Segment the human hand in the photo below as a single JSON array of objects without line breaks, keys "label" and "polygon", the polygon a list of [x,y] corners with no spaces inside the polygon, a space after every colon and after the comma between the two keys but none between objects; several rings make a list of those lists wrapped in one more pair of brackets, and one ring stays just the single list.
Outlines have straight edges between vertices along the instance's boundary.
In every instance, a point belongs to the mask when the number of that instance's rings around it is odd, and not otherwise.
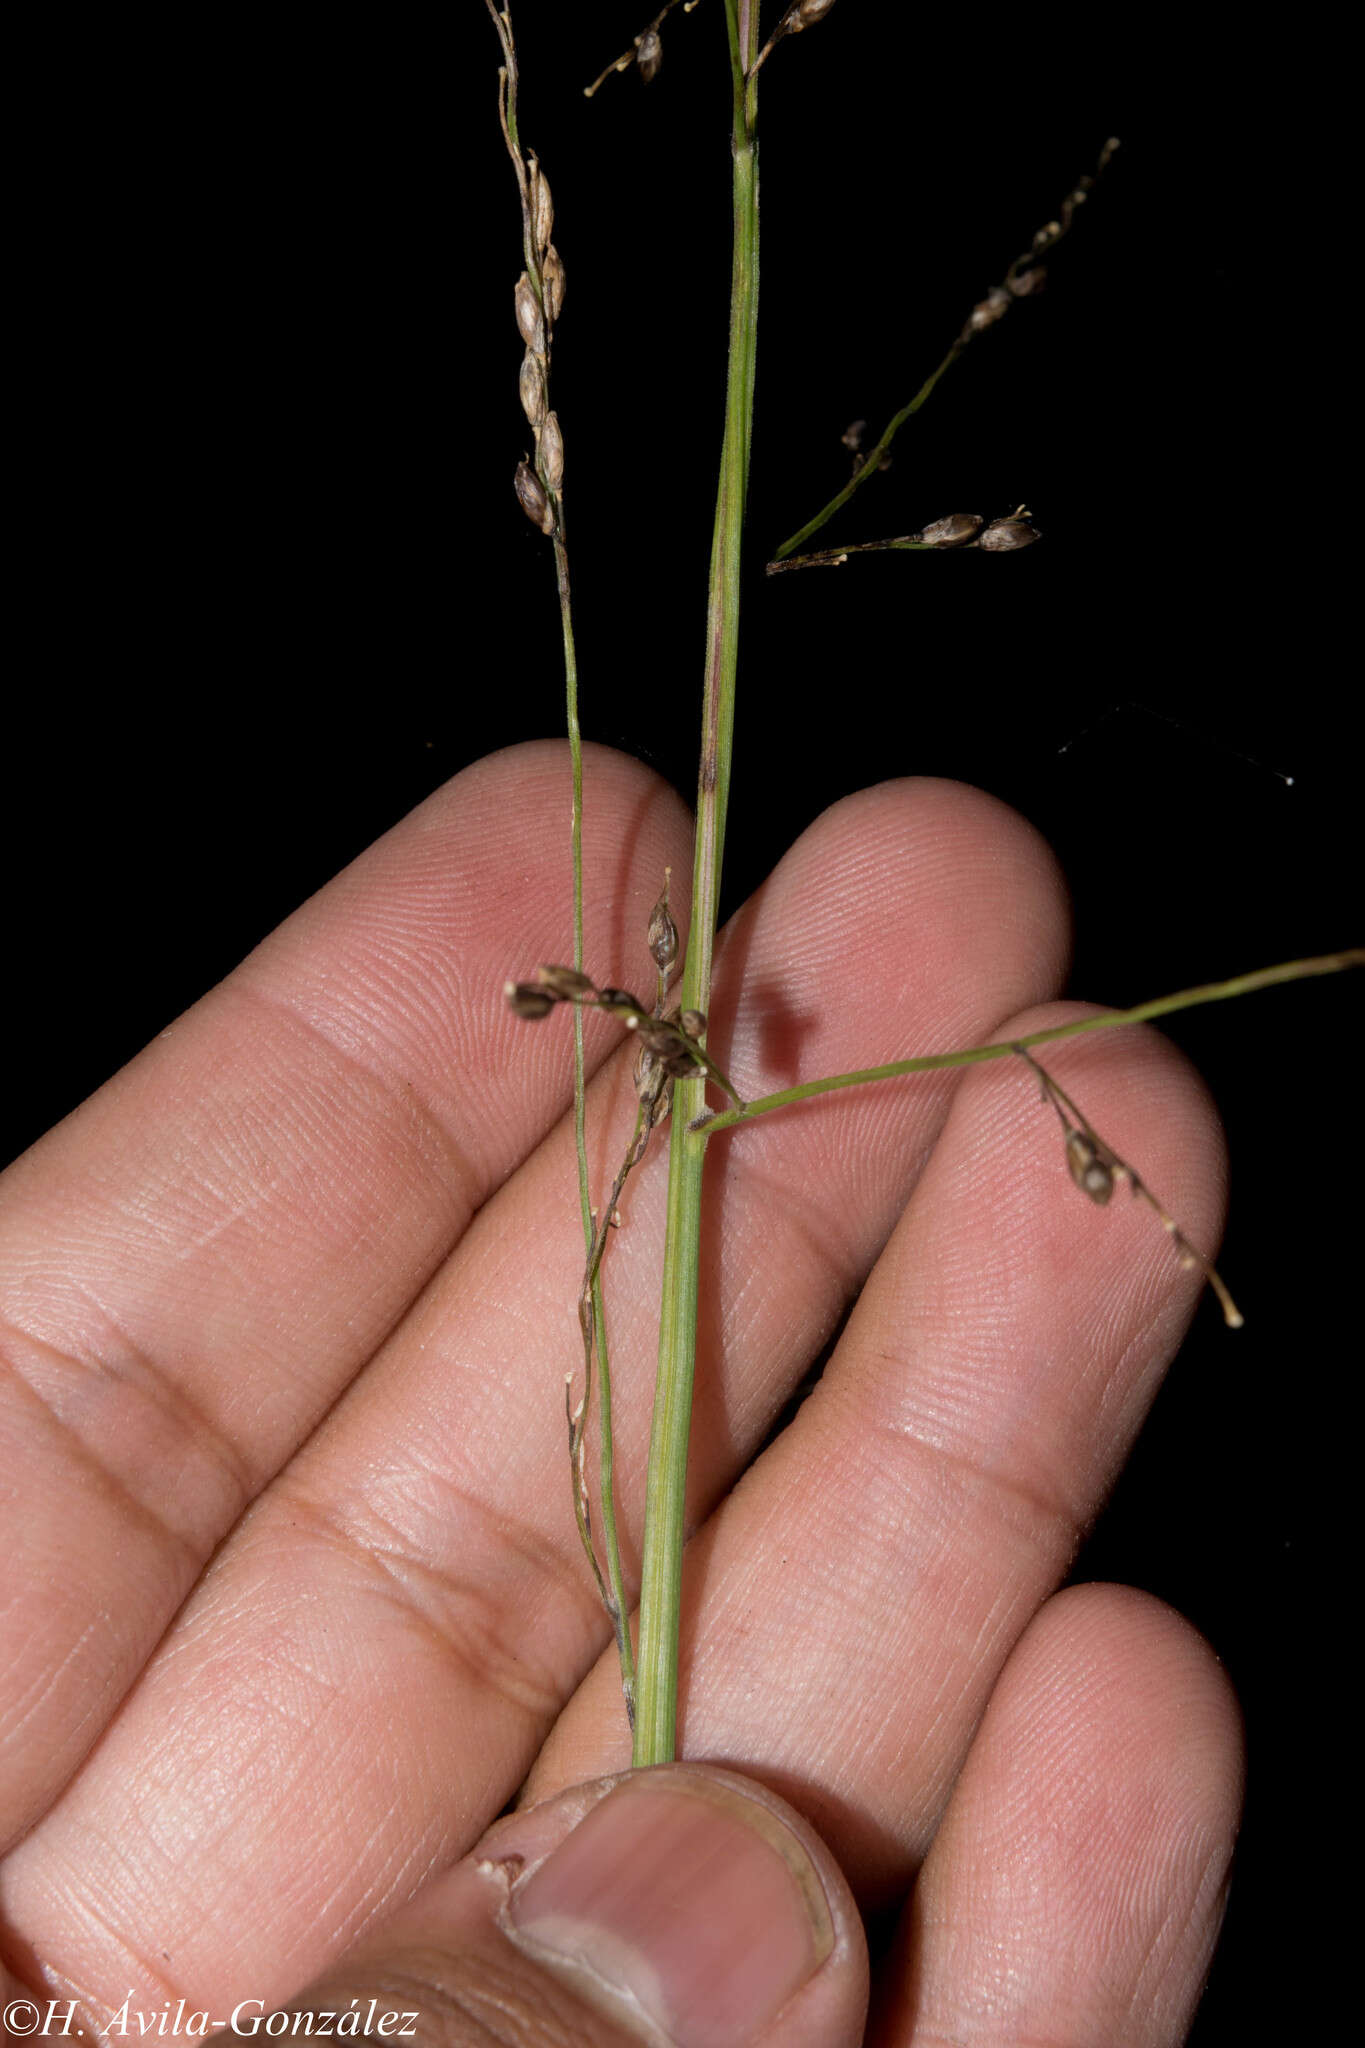
[{"label": "human hand", "polygon": [[[506,2021],[513,2041],[613,2040],[610,2023],[499,1927],[515,1857],[525,1857],[509,1917],[543,1915],[554,1871],[584,1900],[640,1828],[626,1899],[638,1943],[669,1934],[676,1966],[699,1953],[679,1894],[662,1911],[647,1860],[685,1832],[702,1881],[699,1920],[733,1945],[707,1957],[707,1990],[738,2000],[776,1958],[783,2011],[767,2033],[703,2018],[673,1982],[678,2039],[838,2043],[862,2039],[863,1941],[849,1897],[879,1916],[914,1895],[876,1974],[875,2043],[1179,2041],[1213,1942],[1237,1805],[1236,1712],[1207,1648],[1162,1607],[1112,1587],[1053,1592],[1128,1446],[1191,1309],[1196,1284],[1132,1204],[1099,1216],[1070,1189],[1050,1119],[1013,1063],[826,1098],[712,1141],[679,1708],[683,1746],[788,1798],[811,1866],[761,1847],[774,1805],[690,1764],[606,1801],[570,1789],[629,1763],[615,1666],[569,1513],[560,1377],[576,1360],[574,1304],[581,1267],[564,1031],[520,1026],[502,1004],[503,979],[567,954],[565,757],[552,745],[499,755],[440,791],[8,1174],[0,1190],[8,1600],[0,1734],[1,1902],[9,1967],[41,1997],[79,1998],[87,2028],[119,2012],[268,2010],[311,1979],[448,2019],[439,1987]],[[719,958],[712,1041],[744,1091],[1023,1028],[1062,977],[1066,917],[1051,861],[1026,826],[972,791],[924,781],[874,790],[822,818],[735,922]],[[1061,1048],[1049,1062],[1117,1150],[1136,1159],[1199,1243],[1217,1233],[1217,1127],[1195,1082],[1162,1040],[1127,1031]],[[639,982],[645,917],[669,862],[683,925],[687,825],[676,799],[634,762],[592,752],[586,813],[587,963],[602,982]],[[633,1180],[606,1274],[623,1525],[640,1528],[666,1148],[658,1142]],[[614,1170],[634,1098],[609,1025],[587,1019],[593,1184]],[[859,1288],[862,1297],[817,1390],[766,1451],[771,1425]],[[398,1998],[392,1955],[418,1942],[426,1979]],[[555,1802],[484,1830],[527,1778],[526,1799]],[[535,1861],[589,1807],[601,1815],[542,1868]],[[802,1935],[799,1897],[824,1899],[820,1933]]]}]

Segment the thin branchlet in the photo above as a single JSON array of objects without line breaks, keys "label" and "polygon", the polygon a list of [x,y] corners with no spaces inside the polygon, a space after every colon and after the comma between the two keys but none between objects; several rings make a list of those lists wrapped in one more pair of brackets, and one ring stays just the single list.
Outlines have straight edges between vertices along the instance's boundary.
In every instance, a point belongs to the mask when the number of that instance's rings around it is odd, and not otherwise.
[{"label": "thin branchlet", "polygon": [[885,456],[901,427],[924,405],[943,376],[979,333],[999,322],[1017,300],[1036,296],[1045,283],[1046,271],[1039,259],[1057,245],[1069,230],[1079,208],[1085,203],[1120,146],[1117,137],[1106,140],[1092,173],[1082,176],[1059,208],[1058,214],[1035,233],[1026,249],[1013,260],[1003,278],[971,310],[952,345],[909,402],[893,416],[877,442],[840,491],[808,522],[785,540],[775,552],[775,561],[781,562],[794,553],[850,500],[872,475],[889,466]]},{"label": "thin branchlet", "polygon": [[1167,1233],[1182,1269],[1200,1269],[1218,1299],[1228,1328],[1241,1328],[1244,1320],[1214,1264],[1190,1239],[1134,1168],[1099,1135],[1070,1096],[1022,1043],[1012,1048],[1037,1076],[1044,1101],[1050,1102],[1061,1121],[1068,1169],[1075,1184],[1098,1206],[1107,1205],[1116,1186],[1124,1184],[1155,1213]]},{"label": "thin branchlet", "polygon": [[1008,515],[987,522],[978,514],[954,514],[939,518],[914,534],[855,544],[770,561],[765,568],[769,576],[811,567],[842,566],[852,555],[888,551],[1014,551],[1032,544],[1042,536],[1027,507],[1020,504]]},{"label": "thin branchlet", "polygon": [[709,1138],[737,1125],[754,1123],[762,1116],[832,1092],[925,1073],[947,1070],[1013,1056],[1019,1044],[1029,1047],[1078,1037],[1095,1031],[1128,1027],[1210,1003],[1241,998],[1254,992],[1310,978],[1365,968],[1365,946],[1289,961],[1217,982],[1198,985],[1122,1010],[1116,1010],[1046,1028],[1017,1041],[994,1041],[817,1078],[750,1100],[743,1111],[706,1112],[689,1120],[688,1131]]},{"label": "thin branchlet", "polygon": [[792,0],[767,42],[760,51],[748,74],[752,80],[779,42],[814,25],[830,12],[836,0]]},{"label": "thin branchlet", "polygon": [[684,14],[689,14],[700,4],[700,0],[668,0],[666,4],[634,39],[631,47],[605,67],[592,84],[584,89],[584,97],[592,98],[609,77],[636,66],[645,84],[650,83],[659,71],[662,60],[662,44],[659,32],[663,23],[678,5],[682,5]]},{"label": "thin branchlet", "polygon": [[[500,126],[517,181],[521,208],[523,269],[514,289],[514,314],[524,351],[518,382],[520,401],[534,438],[534,461],[525,457],[517,466],[513,481],[521,507],[540,531],[552,539],[564,648],[567,724],[572,773],[571,839],[574,967],[561,972],[591,986],[580,972],[583,954],[582,811],[583,771],[578,706],[577,668],[563,502],[564,439],[549,397],[551,345],[565,298],[565,268],[553,241],[554,207],[549,179],[536,154],[522,151],[518,113],[519,68],[510,11],[485,0],[502,48],[498,101]],[[610,1369],[599,1290],[590,1282],[587,1305],[594,1325],[586,1352],[583,1395],[575,1403],[570,1374],[565,1388],[574,1512],[583,1547],[616,1637],[628,1716],[634,1712],[634,1667],[615,1514]],[[581,1009],[575,1012],[573,1056],[575,1142],[580,1213],[587,1253],[591,1257],[595,1228],[590,1198],[585,1119],[585,1071]],[[606,1565],[604,1574],[594,1539],[584,1449],[593,1389],[594,1338],[599,1393],[600,1493]],[[525,997],[521,1014],[536,1014],[535,998]]]},{"label": "thin branchlet", "polygon": [[[574,1407],[570,1381],[566,1385],[576,1512],[617,1643],[628,1723],[633,1733],[635,1722],[635,1684],[628,1623],[616,1581],[609,1590],[603,1583],[592,1545],[584,1450],[594,1357],[600,1360],[603,1385],[608,1386],[600,1277],[610,1230],[620,1224],[618,1205],[630,1174],[644,1157],[652,1133],[670,1116],[673,1082],[666,1056],[674,1049],[671,1037],[663,1044],[641,1031],[633,1073],[637,1104],[633,1131],[603,1211],[594,1214],[578,1305],[584,1360],[585,1395]],[[678,952],[678,933],[668,908],[669,870],[665,871],[664,889],[650,916],[646,939],[656,966],[657,998],[650,1025],[662,1027],[667,988],[667,972]],[[557,1000],[583,1004],[599,995],[585,974],[570,968],[549,966],[539,969],[537,983],[526,986],[531,995],[539,991],[550,1005]],[[679,1021],[695,1043],[705,1028],[705,1018],[685,1011]],[[512,1004],[522,1016],[535,1017],[546,1013],[524,995]],[[609,1475],[603,1474],[604,1499],[609,1489]]]}]

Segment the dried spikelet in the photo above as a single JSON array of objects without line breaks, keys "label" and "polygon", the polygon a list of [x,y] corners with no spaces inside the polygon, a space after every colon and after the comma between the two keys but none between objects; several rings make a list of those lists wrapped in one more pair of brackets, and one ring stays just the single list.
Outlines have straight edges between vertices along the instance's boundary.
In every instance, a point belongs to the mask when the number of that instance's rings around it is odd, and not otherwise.
[{"label": "dried spikelet", "polygon": [[517,1017],[530,1021],[538,1021],[549,1014],[556,1000],[547,990],[532,984],[519,984],[509,980],[504,986],[504,995],[509,1007]]},{"label": "dried spikelet", "polygon": [[946,516],[926,526],[918,536],[920,543],[925,546],[951,548],[964,545],[980,533],[985,523],[981,516],[956,514]]},{"label": "dried spikelet", "polygon": [[595,986],[586,974],[569,966],[542,964],[536,969],[536,983],[555,999],[573,1001],[593,998],[597,994]]},{"label": "dried spikelet", "polygon": [[666,878],[664,889],[651,912],[647,932],[648,949],[660,972],[666,972],[676,959],[678,950],[678,931],[669,911],[668,883]]},{"label": "dried spikelet", "polygon": [[662,55],[661,37],[651,28],[641,36],[637,45],[636,62],[642,79],[647,83],[651,82],[657,75],[661,65]]},{"label": "dried spikelet", "polygon": [[683,1031],[692,1039],[698,1040],[706,1033],[707,1021],[705,1014],[697,1010],[682,1010],[678,1021]]},{"label": "dried spikelet", "polygon": [[634,1084],[638,1100],[649,1110],[657,1103],[665,1081],[663,1070],[657,1055],[647,1044],[642,1043],[638,1046],[633,1073]]},{"label": "dried spikelet", "polygon": [[991,521],[974,545],[985,551],[1009,551],[1027,547],[1040,538],[1039,530],[1023,518],[1017,516]]},{"label": "dried spikelet", "polygon": [[543,356],[545,352],[544,326],[540,304],[527,274],[524,270],[516,285],[514,298],[516,322],[523,340],[530,349]]},{"label": "dried spikelet", "polygon": [[552,327],[558,322],[564,302],[566,279],[563,263],[556,248],[551,244],[544,253],[542,264],[542,280],[545,298],[545,311]]},{"label": "dried spikelet", "polygon": [[546,393],[544,372],[541,361],[532,348],[528,348],[524,356],[519,379],[519,390],[522,406],[528,420],[533,427],[539,427],[544,420],[546,412]]},{"label": "dried spikelet", "polygon": [[1111,1165],[1101,1157],[1094,1143],[1081,1131],[1067,1128],[1065,1140],[1067,1163],[1074,1183],[1097,1205],[1104,1206],[1111,1198],[1114,1186],[1114,1174]]},{"label": "dried spikelet", "polygon": [[612,987],[605,987],[598,990],[597,1006],[609,1014],[622,1016],[628,1024],[645,1014],[643,1007],[636,996],[626,990]]},{"label": "dried spikelet", "polygon": [[547,490],[558,494],[563,482],[564,452],[562,435],[556,412],[550,411],[546,416],[539,435],[538,450],[540,468]]},{"label": "dried spikelet", "polygon": [[666,1058],[681,1048],[676,1028],[669,1023],[648,1017],[635,1020],[633,1027],[640,1042],[650,1053],[661,1059]]},{"label": "dried spikelet", "polygon": [[711,1071],[705,1060],[675,1040],[670,1051],[660,1056],[665,1074],[672,1079],[691,1079],[705,1077]]},{"label": "dried spikelet", "polygon": [[985,298],[974,306],[966,324],[966,333],[973,334],[994,324],[1008,311],[1011,304],[1011,294],[1002,286],[993,286]]},{"label": "dried spikelet", "polygon": [[546,535],[553,534],[555,526],[554,512],[536,474],[527,461],[523,460],[517,467],[514,481],[517,498],[528,518]]},{"label": "dried spikelet", "polygon": [[529,161],[529,198],[536,252],[543,257],[550,243],[554,216],[552,198],[548,181],[538,160],[533,155]]},{"label": "dried spikelet", "polygon": [[1036,265],[1009,279],[1009,289],[1015,297],[1035,296],[1044,288],[1047,277],[1046,267],[1040,265]]}]

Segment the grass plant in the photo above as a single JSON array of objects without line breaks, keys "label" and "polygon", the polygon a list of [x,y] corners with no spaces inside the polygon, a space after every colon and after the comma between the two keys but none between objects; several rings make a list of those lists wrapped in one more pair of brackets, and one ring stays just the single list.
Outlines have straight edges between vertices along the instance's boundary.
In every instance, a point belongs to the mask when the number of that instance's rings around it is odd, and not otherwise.
[{"label": "grass plant", "polygon": [[[742,542],[753,433],[759,282],[759,89],[779,90],[776,60],[785,42],[822,22],[835,0],[800,0],[773,11],[765,40],[757,0],[723,0],[731,96],[732,230],[728,374],[707,601],[691,916],[679,986],[670,985],[679,945],[664,886],[646,935],[657,972],[653,1004],[627,990],[597,987],[583,958],[582,761],[565,515],[563,438],[548,399],[550,355],[564,294],[545,173],[521,142],[518,114],[518,55],[510,10],[484,0],[503,49],[499,111],[521,201],[524,270],[516,291],[517,323],[526,349],[520,388],[536,451],[517,471],[516,492],[528,517],[552,542],[562,619],[574,800],[568,865],[575,907],[573,963],[542,963],[506,989],[513,1010],[534,1023],[562,1004],[573,1013],[576,1130],[586,1262],[578,1311],[583,1340],[582,1377],[569,1376],[568,1413],[572,1496],[583,1545],[616,1637],[637,1766],[669,1760],[676,1749],[679,1624],[687,1453],[696,1360],[703,1165],[708,1145],[767,1114],[837,1090],[1010,1057],[1028,1066],[1060,1122],[1069,1171],[1079,1190],[1101,1206],[1123,1185],[1149,1206],[1183,1265],[1202,1269],[1232,1329],[1243,1321],[1221,1276],[1128,1161],[1121,1159],[1034,1055],[1040,1046],[1097,1030],[1129,1026],[1282,984],[1365,965],[1365,949],[1350,948],[1246,972],[1011,1040],[959,1047],[814,1079],[744,1102],[706,1048],[706,1033],[732,763],[739,644]],[[612,1221],[625,1184],[656,1132],[671,1117],[670,1164],[654,1412],[643,1537],[638,1652],[632,1643],[615,1508],[610,1368],[602,1288]],[[862,421],[845,436],[855,460],[849,481],[773,550],[768,572],[842,564],[855,552],[1014,552],[1039,538],[1026,505],[988,517],[943,512],[912,534],[799,552],[888,465],[892,444],[975,339],[1043,286],[1046,264],[1120,147],[1112,137],[1057,210],[968,315],[947,351],[866,451]],[[590,1188],[585,1130],[582,1018],[586,1007],[614,1015],[637,1040],[635,1124],[615,1180],[596,1205]],[[615,75],[633,68],[648,85],[661,69],[661,30],[679,2],[672,0],[585,90],[591,98]],[[601,1452],[595,1490],[585,1468],[589,1420],[595,1411]],[[601,1519],[603,1556],[594,1533],[593,1491]],[[707,1106],[708,1085],[725,1097],[725,1107]]]}]

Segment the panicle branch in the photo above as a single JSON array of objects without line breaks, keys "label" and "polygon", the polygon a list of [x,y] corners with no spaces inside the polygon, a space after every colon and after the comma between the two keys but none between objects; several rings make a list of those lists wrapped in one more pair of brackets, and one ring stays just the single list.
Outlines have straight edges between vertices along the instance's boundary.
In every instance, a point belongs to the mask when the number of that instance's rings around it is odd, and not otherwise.
[{"label": "panicle branch", "polygon": [[814,25],[828,14],[834,4],[834,0],[794,0],[779,21],[768,41],[761,50],[748,75],[752,80],[777,44],[792,34],[796,34]]},{"label": "panicle branch", "polygon": [[1198,985],[1122,1010],[1111,1011],[1043,1029],[1017,1041],[997,1041],[885,1063],[880,1066],[820,1077],[749,1101],[744,1109],[695,1116],[687,1128],[708,1138],[734,1126],[755,1121],[760,1116],[831,1092],[921,1073],[977,1064],[1014,1055],[1020,1045],[1027,1047],[1069,1039],[1099,1030],[1127,1027],[1214,1002],[1235,999],[1265,989],[1314,977],[1365,968],[1365,947],[1353,947],[1334,953],[1289,961],[1217,982]]},{"label": "panicle branch", "polygon": [[955,514],[946,516],[909,535],[827,549],[768,562],[765,574],[774,575],[812,566],[841,566],[851,555],[885,551],[950,550],[1015,551],[1033,544],[1042,536],[1026,506],[1020,504],[1010,515],[987,522],[978,514]]},{"label": "panicle branch", "polygon": [[[513,482],[519,502],[537,528],[552,539],[564,648],[567,728],[572,770],[571,838],[574,969],[581,969],[583,948],[582,814],[583,772],[576,655],[563,507],[564,445],[559,421],[549,401],[550,350],[565,295],[565,269],[553,241],[554,209],[549,182],[536,155],[522,153],[518,117],[518,66],[510,9],[485,0],[505,57],[499,73],[499,117],[521,200],[524,269],[514,289],[514,315],[525,350],[518,383],[521,405],[534,435],[535,457],[518,463]],[[574,1513],[580,1537],[617,1643],[628,1717],[633,1721],[635,1676],[616,1521],[610,1367],[599,1286],[594,1274],[587,1283],[586,1366],[583,1394],[575,1404],[571,1373],[565,1389]],[[575,1012],[573,1053],[574,1119],[579,1204],[587,1254],[591,1259],[596,1231],[587,1164],[582,1016]],[[599,1485],[606,1560],[605,1576],[594,1543],[584,1449],[593,1385],[594,1346],[598,1370],[600,1462]]]},{"label": "panicle branch", "polygon": [[[503,995],[514,1014],[527,1021],[540,1021],[559,1003],[569,1003],[584,1008],[595,1008],[624,1022],[667,1079],[711,1079],[741,1111],[745,1103],[703,1043],[707,1019],[702,1012],[690,1009],[674,1010],[665,1016],[645,1008],[638,997],[624,989],[596,986],[585,973],[563,965],[540,965],[532,982],[506,982]],[[676,928],[672,941],[676,950]]]},{"label": "panicle branch", "polygon": [[995,286],[972,309],[951,347],[911,400],[890,421],[876,444],[856,467],[848,482],[813,518],[781,544],[774,554],[780,564],[832,518],[870,477],[888,465],[885,457],[901,426],[925,404],[942,377],[978,334],[997,324],[1017,300],[1037,296],[1046,282],[1046,269],[1039,259],[1058,244],[1070,229],[1077,210],[1084,205],[1121,144],[1113,136],[1104,143],[1093,173],[1082,176],[1059,208],[1058,215],[1036,232],[1026,250],[1014,259],[1000,284]]},{"label": "panicle branch", "polygon": [[700,4],[700,0],[667,0],[667,4],[658,12],[644,30],[634,38],[631,47],[606,67],[584,91],[584,96],[591,99],[608,78],[635,66],[646,85],[658,74],[662,60],[662,46],[659,31],[666,17],[681,3],[685,14],[690,13]]},{"label": "panicle branch", "polygon": [[[639,1041],[634,1070],[637,1109],[632,1135],[603,1210],[593,1213],[578,1309],[584,1364],[584,1393],[576,1405],[572,1399],[572,1375],[566,1377],[566,1405],[575,1508],[581,1536],[617,1641],[628,1724],[635,1730],[635,1672],[613,1526],[609,1531],[612,1568],[610,1588],[603,1580],[592,1539],[591,1512],[585,1468],[586,1434],[595,1358],[602,1387],[603,1445],[602,1495],[605,1507],[611,1500],[610,1384],[600,1278],[609,1230],[620,1224],[618,1206],[629,1175],[645,1155],[652,1132],[669,1117],[674,1082],[666,1061],[646,1036]],[[664,889],[650,916],[646,940],[656,966],[657,998],[651,1022],[660,1023],[666,998],[668,970],[678,953],[678,933],[668,909],[669,870],[665,871]],[[526,992],[561,991],[553,1000],[584,1002],[592,984],[574,968],[542,968],[535,984],[509,984],[508,1000],[519,1014],[537,1016],[547,1014]],[[704,1020],[688,1019],[704,1030]]]},{"label": "panicle branch", "polygon": [[1190,1240],[1138,1173],[1101,1138],[1072,1099],[1022,1043],[1011,1048],[1037,1074],[1043,1099],[1052,1103],[1062,1125],[1068,1169],[1074,1182],[1098,1206],[1107,1206],[1116,1185],[1125,1184],[1154,1211],[1168,1235],[1182,1269],[1200,1269],[1217,1297],[1228,1328],[1241,1328],[1244,1320],[1215,1266]]},{"label": "panicle branch", "polygon": [[[562,310],[565,290],[565,269],[553,241],[554,209],[550,183],[535,153],[522,151],[518,119],[519,70],[510,10],[484,0],[502,46],[504,62],[499,71],[499,115],[503,136],[517,180],[522,207],[524,268],[514,287],[514,317],[525,351],[519,375],[519,397],[534,438],[534,458],[522,458],[513,478],[517,498],[529,519],[544,535],[562,538],[564,525],[562,500],[564,453],[562,430],[549,398],[550,362],[554,328]],[[567,564],[560,562],[561,582],[567,590]]]}]

